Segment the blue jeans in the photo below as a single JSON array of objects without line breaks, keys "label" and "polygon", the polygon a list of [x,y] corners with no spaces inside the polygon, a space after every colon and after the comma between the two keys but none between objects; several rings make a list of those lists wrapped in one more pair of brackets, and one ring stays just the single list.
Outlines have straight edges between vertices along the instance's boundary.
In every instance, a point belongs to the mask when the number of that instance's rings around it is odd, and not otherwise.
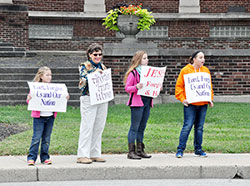
[{"label": "blue jeans", "polygon": [[54,120],[54,116],[49,116],[51,117],[46,117],[34,118],[33,121],[33,134],[31,143],[28,156],[27,159],[36,161],[38,153],[40,141],[41,141],[40,159],[41,163],[50,158],[49,153],[50,138],[51,136]]},{"label": "blue jeans", "polygon": [[189,104],[188,107],[184,106],[184,122],[180,135],[179,140],[179,144],[177,148],[178,151],[184,151],[186,147],[186,143],[188,139],[188,137],[193,125],[194,125],[194,145],[195,151],[203,149],[202,148],[203,132],[203,128],[205,120],[207,108],[207,105],[199,106]]},{"label": "blue jeans", "polygon": [[145,128],[146,128],[147,121],[149,117],[150,113],[150,107],[152,98],[148,97],[142,96],[142,99],[144,106],[140,107],[130,107],[131,109],[131,125],[128,134],[128,143],[135,143],[135,139],[137,143],[141,142],[142,143],[143,141]]}]

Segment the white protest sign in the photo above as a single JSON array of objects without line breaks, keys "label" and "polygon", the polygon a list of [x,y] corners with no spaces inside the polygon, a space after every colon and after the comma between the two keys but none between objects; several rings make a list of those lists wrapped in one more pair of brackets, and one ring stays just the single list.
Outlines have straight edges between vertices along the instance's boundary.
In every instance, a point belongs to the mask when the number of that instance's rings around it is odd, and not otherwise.
[{"label": "white protest sign", "polygon": [[98,72],[94,73],[88,74],[88,82],[90,97],[90,101],[91,105],[99,104],[102,103],[107,102],[113,99],[114,97],[113,93],[113,89],[111,73],[111,69],[106,69],[108,70],[105,70],[101,73]]},{"label": "white protest sign", "polygon": [[189,104],[190,103],[201,102],[206,101],[211,102],[211,77],[209,73],[201,72],[197,73],[185,74],[184,76],[185,86],[186,98]]},{"label": "white protest sign", "polygon": [[140,79],[140,83],[144,84],[143,85],[143,88],[138,90],[138,95],[141,95],[155,98],[159,95],[161,87],[162,87],[166,70],[166,67],[158,67],[146,66],[142,66]]},{"label": "white protest sign", "polygon": [[68,94],[67,88],[65,84],[53,83],[30,82],[29,82],[28,83],[30,90],[30,94],[32,98],[29,102],[28,106],[28,110],[42,111],[61,112],[66,112],[67,102],[67,98],[66,98]]}]

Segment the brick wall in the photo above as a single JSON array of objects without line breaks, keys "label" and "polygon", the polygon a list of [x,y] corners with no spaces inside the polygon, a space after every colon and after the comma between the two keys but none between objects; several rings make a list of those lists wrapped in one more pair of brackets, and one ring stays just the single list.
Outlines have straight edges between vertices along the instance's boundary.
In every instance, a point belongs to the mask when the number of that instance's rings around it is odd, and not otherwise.
[{"label": "brick wall", "polygon": [[28,12],[26,11],[12,11],[5,9],[7,10],[0,10],[0,41],[8,42],[9,43],[13,43],[15,47],[23,47],[28,48],[29,46],[28,33]]},{"label": "brick wall", "polygon": [[84,0],[13,0],[13,2],[14,4],[23,5],[27,6],[30,11],[56,11],[75,12],[83,12],[84,10]]},{"label": "brick wall", "polygon": [[[154,42],[158,43],[159,47],[166,48],[190,48],[197,49],[195,48],[206,49],[249,49],[250,38],[209,38],[209,30],[210,26],[214,26],[231,25],[233,26],[240,25],[250,26],[250,21],[166,21],[164,22],[159,22],[155,25],[163,25],[168,26],[169,32],[169,37],[158,39],[151,40]],[[74,35],[72,40],[62,40],[30,39],[30,49],[33,50],[86,50],[88,44],[94,38],[95,41],[100,43],[109,42],[118,42],[122,39],[115,38],[115,32],[106,30],[102,25],[102,21],[94,20],[70,20],[56,19],[52,20],[44,19],[30,19],[29,24],[45,24],[74,25]],[[142,41],[152,41],[149,39],[139,39]]]},{"label": "brick wall", "polygon": [[[211,71],[214,93],[217,95],[235,95],[250,94],[250,56],[246,57],[229,57],[207,56],[205,64]],[[174,95],[175,89],[175,85],[178,75],[180,71],[187,63],[188,56],[186,57],[175,57],[177,56],[169,57],[164,56],[160,57],[149,57],[149,65],[156,66],[166,66],[167,70],[164,82],[164,86],[163,93],[167,93],[169,95]],[[123,83],[122,85],[124,75],[130,63],[131,57],[112,57],[104,56],[104,62],[106,66],[112,68],[114,90],[116,94],[125,94]]]},{"label": "brick wall", "polygon": [[179,7],[179,0],[122,0],[124,1],[118,0],[106,0],[106,10],[108,11],[114,6],[121,3],[125,3],[129,5],[130,4],[138,5],[138,4],[142,3],[143,7],[148,7],[150,8],[152,12],[157,13],[178,13]]},{"label": "brick wall", "polygon": [[200,0],[201,13],[227,13],[228,11],[229,6],[233,6],[240,7],[240,6],[245,7],[246,12],[250,13],[250,4],[249,0]]}]

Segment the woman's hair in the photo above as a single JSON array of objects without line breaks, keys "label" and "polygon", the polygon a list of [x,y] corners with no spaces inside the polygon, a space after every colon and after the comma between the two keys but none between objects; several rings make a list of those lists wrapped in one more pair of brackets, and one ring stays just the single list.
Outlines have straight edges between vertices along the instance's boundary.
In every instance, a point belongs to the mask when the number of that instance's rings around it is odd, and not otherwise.
[{"label": "woman's hair", "polygon": [[40,67],[37,72],[33,80],[33,82],[42,82],[41,76],[42,77],[45,73],[46,71],[50,70],[51,72],[51,69],[49,67],[45,66],[41,67]]},{"label": "woman's hair", "polygon": [[191,65],[192,64],[194,63],[193,59],[196,58],[197,54],[203,51],[197,51],[195,52],[190,56],[192,57],[189,57],[188,61]]},{"label": "woman's hair", "polygon": [[87,52],[87,57],[89,61],[91,58],[90,59],[89,54],[92,54],[94,52],[103,51],[102,46],[96,43],[92,43],[94,44],[91,44],[88,48],[86,52]]},{"label": "woman's hair", "polygon": [[127,76],[128,78],[129,73],[135,69],[136,67],[140,65],[144,54],[146,54],[146,52],[144,51],[137,51],[134,55],[131,61],[131,63],[126,73],[125,72],[124,80],[124,84],[126,84]]}]

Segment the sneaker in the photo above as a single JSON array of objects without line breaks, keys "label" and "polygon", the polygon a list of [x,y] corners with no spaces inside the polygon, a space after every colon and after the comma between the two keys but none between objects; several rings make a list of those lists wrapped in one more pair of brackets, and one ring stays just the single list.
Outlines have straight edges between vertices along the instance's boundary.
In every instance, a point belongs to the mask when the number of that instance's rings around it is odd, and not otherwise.
[{"label": "sneaker", "polygon": [[207,154],[202,150],[198,150],[196,151],[195,152],[195,156],[203,157],[207,157]]},{"label": "sneaker", "polygon": [[96,157],[97,158],[89,158],[94,162],[99,162],[103,163],[107,161],[105,159]]},{"label": "sneaker", "polygon": [[28,160],[27,162],[28,166],[34,166],[35,165],[35,161],[33,160]]},{"label": "sneaker", "polygon": [[177,151],[176,156],[176,158],[182,158],[183,156],[183,151],[179,151],[181,150]]},{"label": "sneaker", "polygon": [[52,161],[50,160],[44,160],[46,161],[42,162],[42,164],[51,165],[52,163]]},{"label": "sneaker", "polygon": [[80,157],[82,158],[77,158],[77,163],[87,164],[91,164],[93,161],[90,159],[86,157]]}]

